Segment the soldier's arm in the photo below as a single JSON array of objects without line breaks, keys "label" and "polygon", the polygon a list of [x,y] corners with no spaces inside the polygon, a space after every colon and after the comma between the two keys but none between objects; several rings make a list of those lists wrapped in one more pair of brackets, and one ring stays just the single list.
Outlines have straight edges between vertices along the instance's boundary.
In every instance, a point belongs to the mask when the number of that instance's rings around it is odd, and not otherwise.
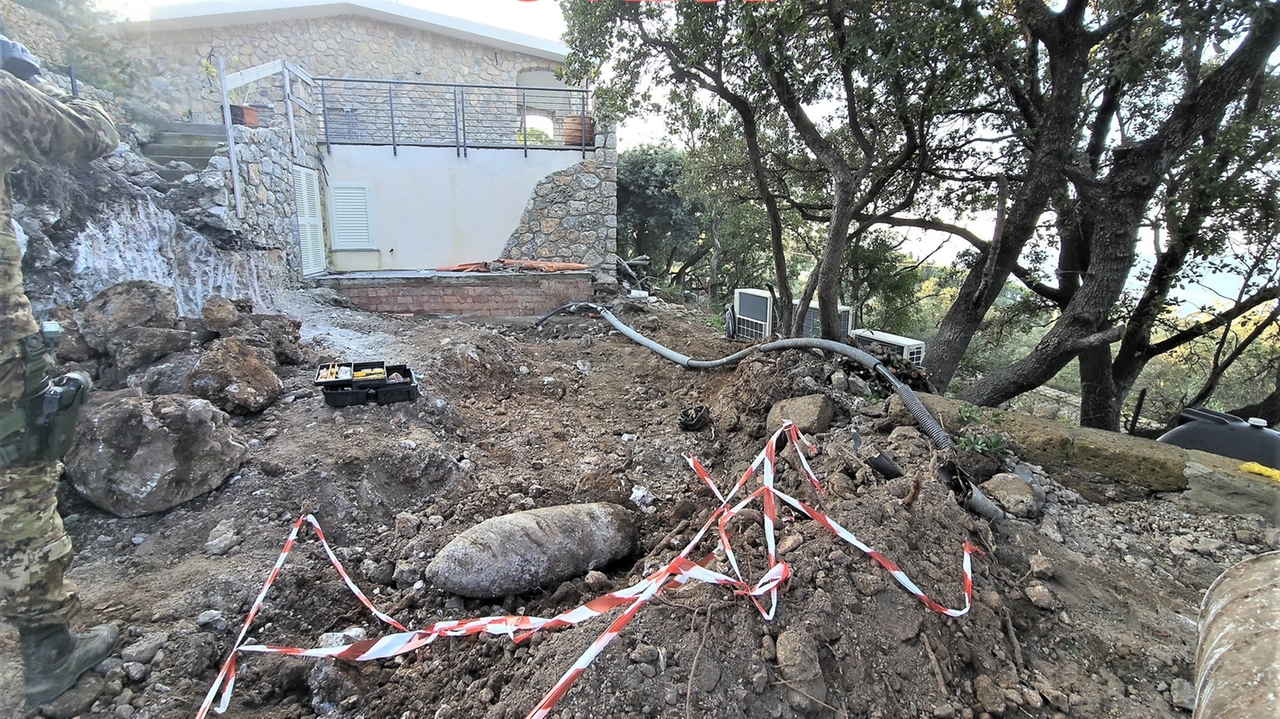
[{"label": "soldier's arm", "polygon": [[20,80],[7,72],[0,71],[0,143],[8,153],[29,158],[43,158],[55,162],[82,163],[107,155],[119,145],[119,138],[113,122],[98,104],[85,98],[71,98],[46,81],[38,88]]}]

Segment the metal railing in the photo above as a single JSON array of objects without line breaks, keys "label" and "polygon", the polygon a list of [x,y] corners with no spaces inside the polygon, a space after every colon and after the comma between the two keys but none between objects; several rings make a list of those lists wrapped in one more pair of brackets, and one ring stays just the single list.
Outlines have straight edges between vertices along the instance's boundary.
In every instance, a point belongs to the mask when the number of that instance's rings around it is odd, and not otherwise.
[{"label": "metal railing", "polygon": [[[595,150],[595,137],[590,116],[591,104],[588,90],[574,89],[318,77],[321,104],[319,134],[327,145],[390,145],[397,154],[400,146],[453,147],[461,158],[470,149],[520,149],[527,155],[529,149],[580,151],[585,159],[587,150]],[[530,115],[548,118],[553,126],[552,134],[528,126]]]}]

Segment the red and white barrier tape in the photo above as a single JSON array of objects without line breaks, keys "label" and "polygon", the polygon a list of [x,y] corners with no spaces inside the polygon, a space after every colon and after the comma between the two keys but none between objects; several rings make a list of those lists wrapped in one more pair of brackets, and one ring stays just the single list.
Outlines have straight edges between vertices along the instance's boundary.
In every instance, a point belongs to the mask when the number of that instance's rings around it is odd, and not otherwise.
[{"label": "red and white barrier tape", "polygon": [[[950,610],[929,598],[897,565],[818,510],[774,487],[777,440],[785,434],[796,447],[803,474],[819,494],[823,491],[800,448],[817,451],[790,421],[785,421],[729,492],[722,493],[699,462],[691,456],[686,457],[697,477],[709,487],[721,503],[685,548],[670,562],[631,587],[597,597],[583,605],[549,618],[512,615],[437,622],[421,630],[410,631],[376,608],[354,584],[330,548],[314,516],[300,517],[294,524],[280,556],[251,607],[237,640],[195,717],[205,719],[210,709],[220,714],[227,710],[235,680],[237,653],[250,652],[357,661],[384,659],[411,652],[440,638],[482,634],[505,635],[518,642],[541,630],[578,625],[621,606],[627,607],[563,675],[526,718],[545,718],[574,682],[647,603],[663,591],[693,581],[726,586],[751,600],[767,621],[776,613],[778,587],[791,575],[788,565],[777,558],[775,537],[776,499],[814,520],[876,561],[902,586],[933,611],[952,617],[964,616],[971,606],[972,586],[971,554],[980,551],[966,540],[964,545],[963,564],[964,607]],[[342,646],[309,649],[263,645],[243,645],[244,639],[270,587],[280,571],[304,521],[311,525],[336,571],[359,600],[379,619],[401,632]],[[728,522],[757,499],[761,499],[768,569],[753,586],[743,577],[731,544]],[[719,535],[718,549],[723,552],[734,577],[706,568],[714,553],[697,562],[688,558],[714,525]],[[729,504],[758,470],[763,484],[735,504]],[[221,687],[222,697],[216,708],[213,703]],[[769,594],[767,610],[759,598]]]}]

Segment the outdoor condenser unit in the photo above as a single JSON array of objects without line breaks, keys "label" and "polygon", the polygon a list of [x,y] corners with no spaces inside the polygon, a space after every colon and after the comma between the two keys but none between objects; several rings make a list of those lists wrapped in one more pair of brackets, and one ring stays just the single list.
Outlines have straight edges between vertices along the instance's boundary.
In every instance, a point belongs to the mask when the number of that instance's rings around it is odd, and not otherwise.
[{"label": "outdoor condenser unit", "polygon": [[[749,340],[759,340],[771,338],[774,333],[773,297],[765,290],[744,288],[735,290],[733,307],[736,321],[735,338]],[[811,303],[805,316],[803,337],[820,337],[819,309],[817,303]],[[852,328],[852,308],[840,304],[839,309],[842,334],[848,334]],[[794,307],[799,308],[798,301],[793,301]]]},{"label": "outdoor condenser unit", "polygon": [[879,344],[887,350],[907,359],[916,364],[920,364],[923,359],[926,345],[922,341],[885,332],[863,329],[854,329],[850,333],[860,345]]}]

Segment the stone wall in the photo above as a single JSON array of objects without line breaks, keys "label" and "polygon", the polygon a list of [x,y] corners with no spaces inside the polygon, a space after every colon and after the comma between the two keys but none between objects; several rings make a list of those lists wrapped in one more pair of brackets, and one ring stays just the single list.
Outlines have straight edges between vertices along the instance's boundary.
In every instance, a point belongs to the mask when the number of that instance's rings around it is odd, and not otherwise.
[{"label": "stone wall", "polygon": [[617,214],[617,165],[616,132],[613,126],[602,126],[597,133],[594,157],[552,174],[538,182],[515,231],[511,235],[502,254],[503,258],[528,259],[584,263],[590,267],[598,282],[616,284]]},{"label": "stone wall", "polygon": [[236,157],[241,186],[243,217],[237,214],[231,177],[231,165],[226,146],[220,148],[207,167],[183,179],[182,183],[168,194],[166,203],[184,223],[213,238],[226,249],[243,252],[267,252],[284,264],[292,277],[300,276],[300,267],[296,213],[293,191],[292,164],[300,158],[293,157],[286,131],[275,128],[250,128],[235,125]]},{"label": "stone wall", "polygon": [[[175,117],[190,117],[197,121],[220,121],[217,111],[217,83],[200,61],[221,55],[230,73],[285,57],[317,76],[514,85],[520,71],[556,68],[550,60],[501,49],[401,25],[350,15],[318,18],[303,18],[267,23],[177,31],[148,31],[145,23],[127,30],[138,36],[137,51],[151,78],[147,91],[153,101],[164,105]],[[254,104],[259,98],[250,91],[243,104]]]},{"label": "stone wall", "polygon": [[530,274],[490,274],[440,275],[420,277],[376,278],[351,275],[320,279],[320,285],[334,288],[348,298],[355,307],[370,311],[413,314],[442,314],[487,317],[531,317],[543,315],[571,301],[588,301],[592,296],[592,275],[585,272],[563,272]]},{"label": "stone wall", "polygon": [[9,0],[0,0],[0,14],[4,22],[4,34],[11,39],[22,43],[45,62],[62,66],[65,56],[65,45],[68,35],[66,28],[59,22],[42,14]]}]

